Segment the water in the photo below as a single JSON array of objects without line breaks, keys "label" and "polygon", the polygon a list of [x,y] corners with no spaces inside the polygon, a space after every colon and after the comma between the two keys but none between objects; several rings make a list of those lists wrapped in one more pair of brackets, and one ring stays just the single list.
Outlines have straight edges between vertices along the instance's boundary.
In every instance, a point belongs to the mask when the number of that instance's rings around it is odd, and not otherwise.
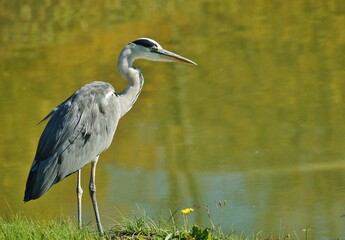
[{"label": "water", "polygon": [[[265,236],[286,232],[303,239],[305,228],[310,228],[309,235],[312,239],[345,239],[345,187],[345,123],[344,92],[345,66],[344,49],[345,4],[341,1],[280,1],[270,2],[220,1],[216,2],[204,1],[185,2],[181,1],[124,1],[97,3],[91,0],[80,3],[42,1],[23,4],[6,0],[0,6],[0,101],[0,172],[1,176],[0,185],[0,217],[19,212],[29,216],[49,219],[64,216],[76,217],[75,176],[71,176],[51,189],[41,199],[22,204],[26,178],[44,125],[35,125],[54,107],[83,85],[94,80],[104,80],[113,84],[119,92],[127,85],[116,73],[115,61],[122,47],[127,43],[139,37],[151,37],[165,47],[198,63],[197,67],[179,64],[137,61],[146,79],[143,91],[134,107],[120,122],[113,144],[101,157],[97,172],[98,200],[104,223],[108,226],[121,214],[130,217],[138,205],[143,208],[152,216],[166,215],[179,208],[193,207],[197,210],[190,215],[190,222],[206,226],[211,224],[204,205],[208,204],[213,222],[227,232],[234,230],[248,234],[262,231]],[[87,190],[89,171],[88,167],[83,172],[84,202],[84,222],[93,222],[94,218]],[[226,200],[227,206],[219,208],[215,202]]]}]

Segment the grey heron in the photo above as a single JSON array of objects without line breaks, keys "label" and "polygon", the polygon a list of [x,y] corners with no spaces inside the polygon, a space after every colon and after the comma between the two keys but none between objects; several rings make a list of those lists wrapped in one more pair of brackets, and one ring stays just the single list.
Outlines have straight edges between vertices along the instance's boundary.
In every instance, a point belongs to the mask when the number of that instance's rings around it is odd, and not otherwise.
[{"label": "grey heron", "polygon": [[197,65],[193,61],[163,49],[156,41],[148,38],[140,38],[124,46],[118,58],[117,68],[120,74],[129,83],[122,92],[116,93],[111,84],[99,81],[92,82],[83,86],[49,113],[42,121],[49,120],[40,138],[36,152],[27,180],[24,198],[25,202],[38,198],[54,185],[77,171],[77,192],[78,226],[82,225],[82,215],[81,203],[83,191],[81,187],[81,170],[86,164],[91,163],[89,190],[99,232],[103,235],[103,231],[96,198],[96,186],[95,182],[96,168],[99,156],[103,152],[110,146],[120,118],[124,116],[131,108],[137,99],[143,86],[144,79],[139,69],[133,66],[133,62],[138,59],[166,62],[182,62]]}]

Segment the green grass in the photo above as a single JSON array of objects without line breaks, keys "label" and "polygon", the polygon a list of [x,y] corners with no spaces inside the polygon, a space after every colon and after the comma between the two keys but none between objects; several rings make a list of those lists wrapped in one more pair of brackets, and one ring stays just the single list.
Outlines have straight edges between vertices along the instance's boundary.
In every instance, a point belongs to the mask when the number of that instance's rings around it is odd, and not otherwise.
[{"label": "green grass", "polygon": [[[191,239],[206,240],[216,240],[220,239],[237,240],[242,240],[247,239],[233,234],[227,235],[221,232],[219,228],[201,228],[195,225],[191,226],[188,225],[188,214],[183,214],[178,211],[171,213],[169,219],[164,219],[161,217],[154,219],[148,216],[144,210],[139,208],[132,219],[123,217],[121,221],[117,221],[108,233],[112,238],[127,239],[140,239],[138,240],[147,239],[159,239],[170,240],[176,239],[187,240]],[[175,219],[180,214],[181,225],[176,223]]]},{"label": "green grass", "polygon": [[98,234],[93,228],[87,227],[80,229],[77,227],[76,222],[68,218],[60,220],[51,220],[47,221],[39,220],[35,220],[29,219],[21,215],[16,215],[9,218],[0,218],[0,239],[94,239],[98,238]]},{"label": "green grass", "polygon": [[188,228],[169,225],[161,220],[154,220],[145,215],[139,216],[132,219],[123,219],[122,221],[115,223],[113,227],[105,233],[105,236],[100,237],[96,228],[95,227],[87,226],[80,229],[77,226],[76,221],[69,218],[45,221],[43,220],[33,220],[21,215],[16,215],[9,218],[0,218],[0,239],[86,239],[136,239],[140,240],[153,239],[179,239],[183,240],[192,239],[209,240],[218,239],[241,240],[247,239],[239,236],[216,236],[211,229],[206,228],[204,229],[194,226]]},{"label": "green grass", "polygon": [[261,234],[254,234],[251,236],[245,236],[233,233],[226,234],[221,231],[220,220],[216,225],[210,220],[210,227],[201,227],[194,225],[190,225],[188,221],[188,216],[193,213],[184,214],[179,211],[170,212],[170,219],[164,219],[160,217],[154,219],[149,217],[144,210],[138,208],[133,217],[129,218],[124,217],[120,220],[115,221],[111,228],[106,230],[104,236],[100,237],[95,226],[85,226],[81,229],[77,227],[76,220],[68,218],[51,220],[46,221],[42,220],[33,220],[22,215],[18,214],[8,218],[0,218],[0,239],[85,239],[116,239],[125,240],[129,239],[142,240],[194,240],[250,240],[298,240],[300,239],[307,240],[308,237],[299,238],[295,232],[294,238],[285,233],[281,233],[276,237],[262,237]]}]

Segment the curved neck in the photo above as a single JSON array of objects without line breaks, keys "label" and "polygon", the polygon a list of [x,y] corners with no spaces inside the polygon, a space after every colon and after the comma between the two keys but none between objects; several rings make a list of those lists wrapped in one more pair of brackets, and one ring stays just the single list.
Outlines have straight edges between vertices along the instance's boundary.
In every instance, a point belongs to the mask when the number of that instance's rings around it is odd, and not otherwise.
[{"label": "curved neck", "polygon": [[140,93],[144,83],[144,79],[139,69],[134,68],[132,65],[134,60],[131,54],[131,49],[126,46],[120,54],[118,61],[117,67],[121,77],[128,81],[127,87],[121,92],[118,95],[121,108],[121,117],[127,113],[131,108],[137,99]]}]

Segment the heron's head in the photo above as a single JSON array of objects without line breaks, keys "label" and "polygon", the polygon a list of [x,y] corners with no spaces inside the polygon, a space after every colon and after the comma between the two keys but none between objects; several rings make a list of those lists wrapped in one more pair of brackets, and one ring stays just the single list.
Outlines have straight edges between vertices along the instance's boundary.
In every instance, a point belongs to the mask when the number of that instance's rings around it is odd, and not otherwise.
[{"label": "heron's head", "polygon": [[127,46],[131,48],[131,53],[133,56],[133,60],[138,59],[145,59],[153,61],[168,62],[180,62],[197,65],[196,63],[186,58],[169,51],[166,50],[162,48],[160,44],[153,40],[148,38],[140,38],[128,44]]}]

